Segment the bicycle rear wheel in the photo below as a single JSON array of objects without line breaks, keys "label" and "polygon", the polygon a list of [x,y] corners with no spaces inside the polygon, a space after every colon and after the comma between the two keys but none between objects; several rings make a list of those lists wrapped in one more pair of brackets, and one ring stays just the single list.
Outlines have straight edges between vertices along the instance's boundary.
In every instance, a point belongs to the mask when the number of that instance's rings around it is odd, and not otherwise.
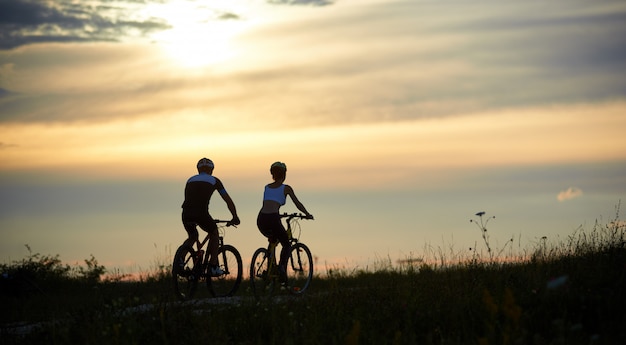
[{"label": "bicycle rear wheel", "polygon": [[290,293],[298,295],[304,293],[310,285],[313,275],[313,263],[311,251],[309,249],[304,243],[297,243],[292,246],[287,266],[288,288]]},{"label": "bicycle rear wheel", "polygon": [[199,277],[199,272],[196,273],[194,261],[195,251],[188,246],[181,245],[177,250],[173,260],[172,273],[175,294],[179,299],[184,300],[192,298],[197,288]]},{"label": "bicycle rear wheel", "polygon": [[219,297],[232,296],[237,291],[242,279],[242,259],[240,254],[235,247],[228,245],[223,245],[218,252],[218,265],[225,273],[219,276],[207,278],[207,286],[211,294],[215,297]]},{"label": "bicycle rear wheel", "polygon": [[258,248],[252,256],[250,270],[250,280],[251,288],[255,296],[258,298],[265,296],[271,296],[273,292],[275,283],[278,283],[277,276],[270,274],[270,264],[269,251],[265,248]]}]

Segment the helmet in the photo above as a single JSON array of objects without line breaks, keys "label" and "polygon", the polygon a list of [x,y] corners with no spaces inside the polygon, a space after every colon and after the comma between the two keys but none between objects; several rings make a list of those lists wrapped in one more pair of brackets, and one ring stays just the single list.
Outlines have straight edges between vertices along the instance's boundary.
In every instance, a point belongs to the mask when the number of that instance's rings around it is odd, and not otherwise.
[{"label": "helmet", "polygon": [[286,171],[287,169],[286,164],[282,162],[278,161],[276,162],[275,162],[271,165],[270,170],[271,171],[276,168],[278,168],[282,169]]},{"label": "helmet", "polygon": [[199,170],[202,168],[210,168],[210,169],[214,168],[214,164],[210,159],[206,158],[203,158],[199,160],[197,164],[197,169]]}]

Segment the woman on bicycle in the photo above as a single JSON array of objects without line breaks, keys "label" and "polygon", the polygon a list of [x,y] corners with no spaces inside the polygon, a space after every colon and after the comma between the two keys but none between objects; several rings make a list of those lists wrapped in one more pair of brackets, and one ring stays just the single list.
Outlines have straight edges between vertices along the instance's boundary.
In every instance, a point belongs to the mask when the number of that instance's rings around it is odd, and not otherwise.
[{"label": "woman on bicycle", "polygon": [[270,172],[274,181],[265,186],[262,207],[258,215],[257,224],[258,228],[263,235],[268,238],[270,242],[279,241],[282,247],[280,252],[279,269],[283,283],[286,279],[286,267],[291,248],[287,233],[281,221],[279,213],[280,207],[286,203],[286,196],[289,196],[297,208],[306,215],[310,220],[314,217],[308,212],[303,204],[297,198],[292,187],[283,183],[285,182],[287,168],[284,162],[274,162],[270,168]]}]

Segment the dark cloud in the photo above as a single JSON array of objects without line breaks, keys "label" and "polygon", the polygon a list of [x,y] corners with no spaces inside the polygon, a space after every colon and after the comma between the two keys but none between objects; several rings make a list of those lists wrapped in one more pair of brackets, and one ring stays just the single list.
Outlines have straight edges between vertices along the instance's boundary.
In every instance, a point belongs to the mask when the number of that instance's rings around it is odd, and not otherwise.
[{"label": "dark cloud", "polygon": [[142,35],[157,30],[163,30],[169,27],[165,22],[157,19],[151,19],[143,21],[133,21],[123,20],[124,12],[123,7],[105,6],[104,3],[116,3],[112,1],[103,1],[97,5],[81,3],[74,3],[64,0],[45,2],[38,0],[0,0],[0,49],[6,50],[29,44],[48,42],[78,42],[101,41],[116,41],[123,37],[131,32],[138,32]]},{"label": "dark cloud", "polygon": [[324,6],[331,5],[335,2],[334,1],[324,0],[268,0],[267,2],[271,4],[290,5],[303,5],[320,6]]},{"label": "dark cloud", "polygon": [[219,15],[218,18],[221,20],[237,20],[241,19],[239,15],[227,12]]},{"label": "dark cloud", "polygon": [[11,148],[16,147],[18,147],[18,145],[2,142],[0,142],[0,150],[3,149]]},{"label": "dark cloud", "polygon": [[[30,44],[50,42],[91,42],[102,41],[115,42],[132,35],[144,36],[149,33],[170,28],[166,21],[158,18],[151,18],[143,20],[126,20],[129,10],[127,5],[143,6],[149,3],[164,3],[164,0],[101,0],[93,2],[75,2],[68,0],[54,0],[50,1],[32,0],[0,0],[0,50],[7,50]],[[297,5],[324,6],[334,4],[333,0],[268,0],[268,3],[282,5]],[[216,18],[220,20],[240,20],[239,15],[232,13],[222,13]]]}]

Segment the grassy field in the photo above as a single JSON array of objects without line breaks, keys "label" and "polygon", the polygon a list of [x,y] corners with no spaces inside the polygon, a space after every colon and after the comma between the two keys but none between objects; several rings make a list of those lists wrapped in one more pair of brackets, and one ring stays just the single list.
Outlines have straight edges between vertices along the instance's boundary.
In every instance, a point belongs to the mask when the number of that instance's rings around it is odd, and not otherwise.
[{"label": "grassy field", "polygon": [[[168,268],[164,267],[138,281],[126,282],[112,278],[101,280],[104,269],[93,257],[86,260],[87,268],[73,268],[62,264],[58,257],[33,254],[21,261],[2,266],[2,279],[0,344],[362,344],[626,344],[626,261],[625,224],[616,218],[614,222],[585,231],[581,229],[561,243],[551,244],[543,243],[523,254],[501,256],[490,251],[453,262],[444,257],[415,258],[396,264],[382,262],[374,270],[332,268],[323,277],[316,276],[308,293],[300,298],[282,294],[269,301],[260,303],[251,297],[245,281],[235,297],[226,299],[211,299],[203,287],[194,302],[181,303],[175,300]],[[484,248],[489,248],[487,228],[480,226]]]}]

